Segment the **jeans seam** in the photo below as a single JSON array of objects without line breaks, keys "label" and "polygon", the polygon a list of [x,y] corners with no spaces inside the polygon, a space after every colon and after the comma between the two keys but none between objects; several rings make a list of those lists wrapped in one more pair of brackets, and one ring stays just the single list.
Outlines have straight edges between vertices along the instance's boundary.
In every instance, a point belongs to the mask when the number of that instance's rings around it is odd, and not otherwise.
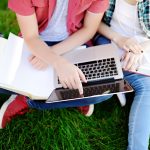
[{"label": "jeans seam", "polygon": [[[132,150],[134,143],[133,133],[135,132],[135,124],[137,117],[137,115],[136,115],[139,109],[140,105],[142,101],[143,95],[142,95],[139,101],[139,103],[135,112],[135,120],[133,124],[133,129],[131,137],[133,139],[131,143],[131,150]],[[134,99],[135,99],[135,98],[134,97]]]}]

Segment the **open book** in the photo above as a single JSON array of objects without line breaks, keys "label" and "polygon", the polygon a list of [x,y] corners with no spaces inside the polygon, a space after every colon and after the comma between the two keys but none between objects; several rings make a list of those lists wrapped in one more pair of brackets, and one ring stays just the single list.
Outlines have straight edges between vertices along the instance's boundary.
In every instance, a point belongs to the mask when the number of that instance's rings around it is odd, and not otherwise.
[{"label": "open book", "polygon": [[10,34],[8,40],[3,38],[0,38],[0,88],[6,89],[17,93],[25,95],[32,99],[38,99],[42,100],[47,99],[55,87],[54,84],[54,75],[55,75],[54,71],[52,67],[49,67],[48,69],[40,71],[33,68],[31,64],[29,63],[28,58],[31,54],[26,45],[25,44],[23,39],[11,33]]}]

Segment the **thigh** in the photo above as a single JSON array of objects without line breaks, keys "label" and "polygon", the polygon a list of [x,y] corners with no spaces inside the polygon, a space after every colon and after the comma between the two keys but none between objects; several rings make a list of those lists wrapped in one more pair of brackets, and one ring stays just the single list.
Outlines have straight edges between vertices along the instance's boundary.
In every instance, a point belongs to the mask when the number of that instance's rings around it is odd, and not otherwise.
[{"label": "thigh", "polygon": [[72,107],[85,106],[87,105],[99,103],[104,101],[112,97],[112,95],[108,95],[110,96],[104,96],[96,97],[86,98],[85,100],[85,98],[78,100],[66,101],[51,103],[42,102],[30,100],[28,100],[28,103],[31,108],[34,108],[42,110],[51,109],[65,108]]},{"label": "thigh", "polygon": [[124,75],[125,81],[126,79],[133,88],[135,92],[135,94],[142,94],[144,93],[146,95],[150,95],[150,77],[148,76],[146,76],[142,75],[129,72],[124,72]]}]

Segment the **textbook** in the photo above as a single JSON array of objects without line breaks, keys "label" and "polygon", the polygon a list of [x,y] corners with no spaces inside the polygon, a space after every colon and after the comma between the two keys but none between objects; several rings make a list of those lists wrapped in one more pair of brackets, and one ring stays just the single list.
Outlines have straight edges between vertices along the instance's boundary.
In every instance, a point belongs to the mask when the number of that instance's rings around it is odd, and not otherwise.
[{"label": "textbook", "polygon": [[28,58],[31,54],[23,39],[11,33],[10,34],[8,38],[9,39],[5,39],[0,37],[0,88],[2,88],[20,94],[27,96],[32,99],[37,100],[46,100],[54,89],[55,89],[54,82],[54,78],[55,74],[54,69],[50,66],[45,70],[38,70],[36,69],[29,63]]}]

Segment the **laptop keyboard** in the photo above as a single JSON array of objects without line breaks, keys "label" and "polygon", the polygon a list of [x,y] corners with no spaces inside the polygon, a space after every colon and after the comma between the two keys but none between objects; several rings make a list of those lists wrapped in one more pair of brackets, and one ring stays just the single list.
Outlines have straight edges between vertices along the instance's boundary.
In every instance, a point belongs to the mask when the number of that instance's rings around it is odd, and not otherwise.
[{"label": "laptop keyboard", "polygon": [[117,67],[116,66],[115,59],[113,58],[109,58],[105,59],[101,59],[101,60],[86,62],[84,63],[74,64],[79,68],[81,69],[85,76],[88,81],[90,80],[97,79],[101,78],[108,77],[116,75],[118,75]]},{"label": "laptop keyboard", "polygon": [[[104,93],[108,94],[106,93],[112,93],[118,91],[119,91],[119,83],[117,83],[113,82],[115,83],[110,83],[94,85],[85,87],[83,87],[84,95],[84,97],[92,96],[95,95],[99,95]],[[61,91],[60,90],[60,94],[63,100],[68,99],[80,98],[80,96],[78,90],[74,90],[66,89]]]}]

